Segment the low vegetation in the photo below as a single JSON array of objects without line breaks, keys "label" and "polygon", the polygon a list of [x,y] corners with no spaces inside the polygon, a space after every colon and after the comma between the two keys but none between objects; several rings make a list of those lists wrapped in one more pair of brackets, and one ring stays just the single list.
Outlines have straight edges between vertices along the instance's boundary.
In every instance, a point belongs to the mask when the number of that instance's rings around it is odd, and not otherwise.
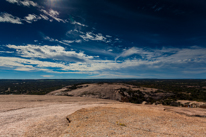
[{"label": "low vegetation", "polygon": [[[67,90],[64,91],[65,93],[73,90],[78,88],[82,88],[81,83],[94,83],[101,84],[106,83],[110,84],[115,83],[120,83],[132,85],[132,87],[136,88],[145,87],[141,90],[134,90],[130,88],[123,88],[119,89],[119,92],[122,96],[122,101],[136,103],[141,103],[145,101],[150,104],[158,104],[178,106],[180,103],[178,104],[177,100],[184,100],[204,102],[206,101],[206,80],[158,80],[154,79],[140,80],[129,79],[123,80],[125,79],[119,80],[121,79],[115,80],[116,79],[105,80],[107,79],[102,80],[98,79],[98,80],[93,79],[85,80],[73,80],[71,79],[67,80],[0,80],[0,94],[25,94],[40,95],[44,95],[52,91],[63,88],[63,87],[67,87]],[[148,92],[144,89],[153,88],[158,90]],[[82,94],[83,97],[91,93],[89,92],[86,93]]]},{"label": "low vegetation", "polygon": [[139,80],[125,82],[128,84],[131,84],[135,86],[138,86],[150,88],[153,88],[160,89],[155,92],[157,93],[166,93],[164,92],[171,93],[175,94],[168,99],[175,100],[182,100],[201,101],[206,101],[206,80],[196,80],[192,79],[194,80],[141,80],[143,81]]},{"label": "low vegetation", "polygon": [[120,126],[125,126],[125,127],[127,126],[123,123],[117,121],[116,124]]}]

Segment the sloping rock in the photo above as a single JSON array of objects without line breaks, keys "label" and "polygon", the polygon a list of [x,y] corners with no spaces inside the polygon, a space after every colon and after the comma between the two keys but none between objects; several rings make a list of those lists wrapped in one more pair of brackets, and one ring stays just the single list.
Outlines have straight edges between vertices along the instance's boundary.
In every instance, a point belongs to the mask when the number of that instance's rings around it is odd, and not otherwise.
[{"label": "sloping rock", "polygon": [[109,136],[113,137],[122,136],[134,137],[139,136],[196,136],[201,137],[205,136],[206,126],[206,118],[190,117],[170,112],[164,111],[166,109],[161,109],[157,107],[147,107],[142,105],[137,106],[129,104],[124,103],[119,105],[108,105],[103,107],[99,107],[84,109],[79,110],[72,114],[67,117],[71,122],[70,122],[68,127],[60,137],[75,136],[99,136],[104,137]]}]

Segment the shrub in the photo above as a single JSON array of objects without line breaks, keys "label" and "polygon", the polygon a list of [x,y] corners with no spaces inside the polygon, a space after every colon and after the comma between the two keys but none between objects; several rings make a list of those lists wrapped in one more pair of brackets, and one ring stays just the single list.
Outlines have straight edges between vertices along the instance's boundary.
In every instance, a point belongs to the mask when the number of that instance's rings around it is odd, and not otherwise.
[{"label": "shrub", "polygon": [[117,125],[121,126],[125,126],[126,128],[126,125],[122,123],[117,121],[117,123],[116,121]]}]

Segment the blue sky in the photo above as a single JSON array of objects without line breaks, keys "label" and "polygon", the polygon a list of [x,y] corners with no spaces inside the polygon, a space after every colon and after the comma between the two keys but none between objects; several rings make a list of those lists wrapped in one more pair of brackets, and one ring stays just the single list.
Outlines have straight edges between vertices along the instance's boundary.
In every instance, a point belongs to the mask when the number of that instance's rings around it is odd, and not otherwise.
[{"label": "blue sky", "polygon": [[180,1],[176,0],[132,0],[130,1],[122,0],[34,0],[0,0],[0,79],[55,79],[86,78],[90,79],[103,78],[157,78],[161,79],[180,78],[206,78],[206,1],[184,0]]}]

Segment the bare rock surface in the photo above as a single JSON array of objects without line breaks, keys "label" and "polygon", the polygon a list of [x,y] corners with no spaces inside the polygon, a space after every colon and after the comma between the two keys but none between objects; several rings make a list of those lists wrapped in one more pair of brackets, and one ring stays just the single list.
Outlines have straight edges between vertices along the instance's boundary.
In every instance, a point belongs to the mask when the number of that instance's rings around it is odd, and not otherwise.
[{"label": "bare rock surface", "polygon": [[109,84],[105,83],[103,84],[86,84],[82,85],[83,87],[73,90],[68,92],[68,95],[76,97],[86,97],[101,98],[106,99],[119,100],[121,99],[121,95],[118,92],[119,89],[122,88],[129,88],[125,85],[121,84]]},{"label": "bare rock surface", "polygon": [[64,131],[67,126],[66,116],[73,113],[78,110],[82,108],[92,107],[99,106],[109,103],[118,103],[118,102],[110,100],[92,99],[75,97],[71,98],[71,97],[47,96],[40,96],[18,95],[4,95],[0,97],[0,137],[20,137],[24,136],[35,137],[56,137],[60,135]]},{"label": "bare rock surface", "polygon": [[206,133],[206,118],[189,117],[175,113],[167,112],[161,107],[143,106],[139,105],[127,104],[115,104],[111,105],[106,105],[103,107],[99,107],[84,109],[79,110],[72,114],[66,117],[71,121],[68,127],[60,137],[68,137],[72,136],[79,137],[85,136],[94,137],[98,136],[105,137],[109,136],[112,137],[126,137],[149,136],[168,136],[175,137],[179,136],[184,137],[184,136],[189,137],[205,137]]},{"label": "bare rock surface", "polygon": [[[157,91],[158,89],[153,88],[139,87],[127,84],[119,83],[110,83],[112,84],[107,83],[103,83],[99,84],[95,83],[93,84],[85,84],[79,85],[75,87],[77,89],[70,89],[71,86],[65,87],[59,90],[56,90],[49,93],[46,95],[66,95],[76,97],[87,97],[94,98],[109,99],[121,101],[122,100],[122,96],[119,92],[121,88],[128,90],[129,89],[134,90],[138,90],[144,93],[148,93]],[[170,93],[156,93],[154,98],[160,98],[163,96],[171,96]],[[124,93],[128,96],[129,96],[126,92]],[[147,97],[147,95],[144,96]]]},{"label": "bare rock surface", "polygon": [[0,98],[0,137],[55,137],[59,136],[63,137],[72,136],[78,137],[87,136],[123,136],[127,137],[146,136],[192,136],[203,137],[206,133],[206,113],[205,109],[197,108],[186,108],[151,105],[140,105],[128,103],[122,103],[117,101],[92,98],[57,96],[40,96],[18,95],[2,95]]}]

